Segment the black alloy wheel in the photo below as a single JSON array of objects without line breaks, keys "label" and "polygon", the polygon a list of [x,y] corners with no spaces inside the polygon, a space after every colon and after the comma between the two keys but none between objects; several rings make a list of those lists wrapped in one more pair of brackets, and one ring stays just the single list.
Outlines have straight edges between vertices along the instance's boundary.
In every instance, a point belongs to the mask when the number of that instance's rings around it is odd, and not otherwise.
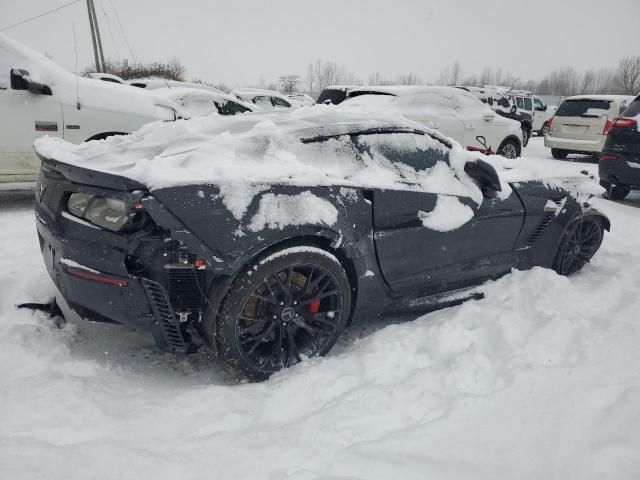
[{"label": "black alloy wheel", "polygon": [[300,362],[303,358],[326,354],[334,344],[344,327],[350,311],[350,288],[345,272],[337,259],[321,250],[310,247],[308,251],[285,250],[245,270],[231,290],[223,307],[218,328],[218,338],[220,349],[228,363],[255,379],[267,378],[272,373]]},{"label": "black alloy wheel", "polygon": [[569,275],[578,272],[584,265],[590,261],[601,245],[604,233],[602,224],[599,219],[586,217],[579,221],[569,232],[560,250],[555,266],[557,272],[563,275]]}]

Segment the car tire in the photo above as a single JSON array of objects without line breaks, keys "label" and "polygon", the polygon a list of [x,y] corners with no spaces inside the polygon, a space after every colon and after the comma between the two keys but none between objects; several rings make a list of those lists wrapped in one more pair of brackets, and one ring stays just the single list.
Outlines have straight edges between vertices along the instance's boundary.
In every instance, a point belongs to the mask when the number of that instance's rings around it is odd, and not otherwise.
[{"label": "car tire", "polygon": [[541,129],[540,131],[540,135],[543,136],[547,135],[549,131],[549,129],[548,125],[544,124]]},{"label": "car tire", "polygon": [[631,190],[630,186],[609,183],[601,180],[600,185],[605,188],[606,192],[604,197],[613,200],[622,200],[627,197]]},{"label": "car tire", "polygon": [[556,272],[562,275],[570,275],[577,272],[582,269],[585,264],[588,263],[599,248],[602,242],[604,234],[603,222],[596,216],[586,216],[573,224],[567,231],[556,256],[553,267]]},{"label": "car tire", "polygon": [[520,147],[518,143],[515,139],[511,138],[506,138],[500,145],[496,153],[504,157],[513,159],[517,158],[520,154]]},{"label": "car tire", "polygon": [[551,151],[553,158],[558,159],[566,159],[568,154],[568,151],[560,149],[552,148]]},{"label": "car tire", "polygon": [[346,273],[339,260],[332,254],[317,247],[301,246],[286,248],[259,259],[246,267],[231,286],[221,308],[216,330],[218,348],[223,358],[235,371],[251,379],[262,380],[279,370],[299,362],[302,357],[311,357],[326,354],[333,346],[347,323],[351,309],[351,287]]},{"label": "car tire", "polygon": [[522,130],[522,143],[523,147],[526,147],[527,146],[531,135],[531,131],[528,129],[523,127]]}]

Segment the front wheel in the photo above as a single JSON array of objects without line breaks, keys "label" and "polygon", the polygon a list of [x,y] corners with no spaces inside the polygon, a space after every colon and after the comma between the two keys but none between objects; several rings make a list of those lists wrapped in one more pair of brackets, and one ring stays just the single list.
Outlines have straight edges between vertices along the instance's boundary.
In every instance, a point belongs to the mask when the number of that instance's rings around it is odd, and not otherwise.
[{"label": "front wheel", "polygon": [[523,147],[526,147],[528,145],[529,139],[531,134],[529,129],[525,128],[522,128],[522,137],[523,139],[522,143]]},{"label": "front wheel", "polygon": [[543,136],[547,135],[549,131],[549,128],[547,124],[545,122],[542,127],[540,131],[540,135]]},{"label": "front wheel", "polygon": [[558,252],[554,265],[554,269],[561,275],[569,275],[578,272],[587,263],[588,263],[599,248],[602,242],[604,233],[602,222],[596,217],[585,217],[580,220],[573,226],[569,230]]},{"label": "front wheel", "polygon": [[519,156],[520,150],[518,143],[513,139],[507,139],[502,142],[497,151],[497,154],[502,156],[506,158],[514,159]]},{"label": "front wheel", "polygon": [[300,362],[303,357],[311,357],[325,354],[332,348],[346,324],[351,308],[351,293],[349,281],[342,266],[335,256],[317,247],[306,246],[286,248],[248,266],[233,284],[223,304],[217,327],[217,338],[219,350],[228,364],[251,378],[262,379],[279,370]]}]

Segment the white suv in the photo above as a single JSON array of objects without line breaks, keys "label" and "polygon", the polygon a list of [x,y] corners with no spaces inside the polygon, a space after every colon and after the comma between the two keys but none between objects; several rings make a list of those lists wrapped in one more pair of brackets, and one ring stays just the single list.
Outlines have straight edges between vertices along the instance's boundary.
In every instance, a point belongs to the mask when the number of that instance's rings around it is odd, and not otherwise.
[{"label": "white suv", "polygon": [[369,109],[395,111],[400,113],[407,118],[421,123],[428,127],[438,130],[443,134],[455,140],[468,149],[490,154],[495,152],[509,158],[515,158],[521,155],[522,140],[520,123],[498,115],[471,93],[455,87],[413,86],[385,86],[383,87],[363,87],[351,89],[348,93],[347,99],[335,108],[347,108],[358,107]]},{"label": "white suv", "polygon": [[549,129],[544,141],[545,146],[551,148],[552,156],[557,159],[564,159],[569,153],[590,154],[596,154],[601,152],[607,137],[608,131],[616,117],[634,100],[634,96],[614,95],[581,95],[566,98],[558,108],[554,116],[550,120],[548,124]]},{"label": "white suv", "polygon": [[235,97],[245,102],[254,104],[264,110],[281,109],[296,107],[302,106],[299,102],[285,96],[276,91],[250,88],[243,89],[238,89],[231,92]]},{"label": "white suv", "polygon": [[59,137],[74,143],[103,138],[111,135],[129,133],[154,120],[176,120],[176,111],[173,104],[161,98],[155,98],[147,92],[128,86],[74,75],[42,55],[0,34],[0,183],[35,181],[39,164],[33,149],[33,140],[44,135]]}]

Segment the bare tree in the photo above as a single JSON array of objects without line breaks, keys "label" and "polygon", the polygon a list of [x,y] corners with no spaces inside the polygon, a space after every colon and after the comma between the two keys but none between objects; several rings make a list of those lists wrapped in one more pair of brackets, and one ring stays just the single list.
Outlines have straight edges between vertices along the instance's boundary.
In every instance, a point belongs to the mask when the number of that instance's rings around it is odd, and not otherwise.
[{"label": "bare tree", "polygon": [[279,78],[280,91],[283,93],[296,93],[298,90],[298,86],[302,83],[298,74],[290,74],[288,75],[281,75]]},{"label": "bare tree", "polygon": [[640,56],[629,56],[620,60],[616,72],[617,81],[623,94],[633,95],[639,93],[640,89]]},{"label": "bare tree", "polygon": [[[142,63],[114,62],[110,60],[105,60],[104,72],[116,75],[126,80],[137,78],[154,77],[163,78],[169,80],[173,80],[184,81],[185,72],[185,68],[178,59],[171,59],[166,63],[162,62]],[[82,72],[83,76],[88,73],[95,72],[95,65],[91,65]]]},{"label": "bare tree", "polygon": [[448,66],[442,69],[438,78],[438,84],[446,86],[458,85],[462,79],[462,72],[459,61],[455,61],[451,66]]}]

